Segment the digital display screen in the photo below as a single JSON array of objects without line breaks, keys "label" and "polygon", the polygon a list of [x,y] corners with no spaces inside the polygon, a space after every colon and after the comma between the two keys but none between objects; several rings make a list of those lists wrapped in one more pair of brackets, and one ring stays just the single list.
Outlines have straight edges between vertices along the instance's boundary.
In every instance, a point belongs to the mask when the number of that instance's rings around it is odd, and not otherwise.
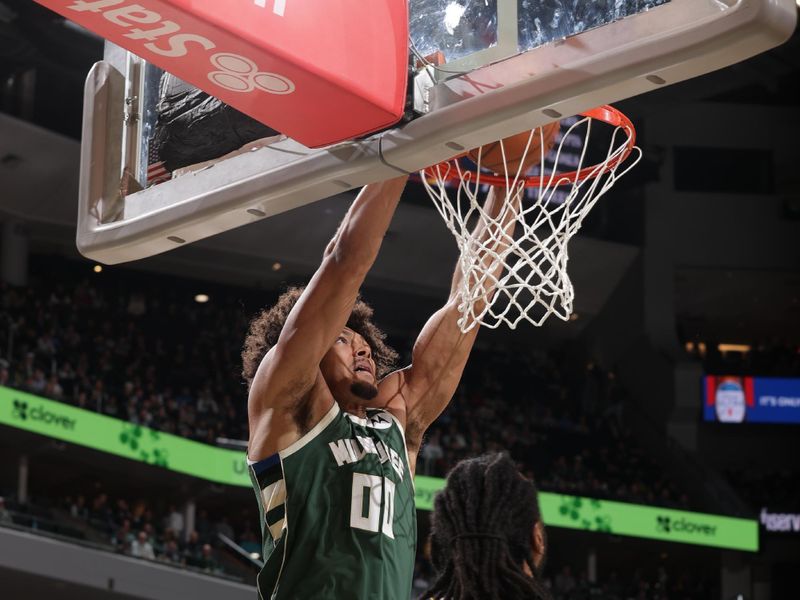
[{"label": "digital display screen", "polygon": [[706,376],[703,378],[704,404],[703,413],[705,421],[727,423],[784,423],[795,424],[800,423],[800,378],[749,377],[745,376]]},{"label": "digital display screen", "polygon": [[764,531],[771,534],[787,534],[800,535],[800,513],[795,512],[775,510],[768,507],[762,507],[759,516],[759,521]]}]

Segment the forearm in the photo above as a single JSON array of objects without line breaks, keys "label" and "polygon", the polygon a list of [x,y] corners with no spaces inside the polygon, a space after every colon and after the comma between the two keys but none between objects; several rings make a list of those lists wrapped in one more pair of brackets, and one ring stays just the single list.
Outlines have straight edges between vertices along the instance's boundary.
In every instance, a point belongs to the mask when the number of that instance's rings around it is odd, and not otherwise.
[{"label": "forearm", "polygon": [[[518,198],[506,203],[506,193],[493,187],[489,191],[483,209],[487,216],[479,219],[472,234],[473,238],[479,240],[478,246],[485,249],[478,253],[478,258],[483,264],[483,270],[487,269],[492,262],[496,263],[491,271],[491,280],[501,277],[503,266],[501,261],[495,259],[495,255],[502,255],[512,242],[516,223],[516,218],[520,209],[520,203]],[[454,298],[463,279],[462,269],[460,262],[456,265],[451,283],[450,298]]]},{"label": "forearm", "polygon": [[[415,431],[424,431],[444,410],[454,394],[475,341],[479,328],[474,326],[464,334],[458,324],[460,315],[456,295],[463,278],[462,267],[458,264],[453,275],[450,298],[446,304],[429,319],[416,342],[412,354],[412,364],[406,375],[410,391],[407,401],[408,418]],[[472,234],[482,250],[478,251],[476,259],[482,263],[481,271],[489,274],[482,299],[475,300],[473,312],[478,313],[483,310],[484,303],[490,301],[496,287],[492,283],[501,276],[504,266],[502,257],[513,242],[513,235],[520,208],[519,194],[507,202],[505,192],[491,188],[483,208],[484,212]],[[476,282],[469,282],[472,287]]]},{"label": "forearm", "polygon": [[356,198],[333,239],[326,250],[321,264],[290,312],[282,329],[277,343],[264,360],[259,371],[265,394],[274,402],[292,386],[296,395],[297,389],[309,389],[317,375],[319,363],[349,319],[363,280],[376,257],[382,240],[400,198],[405,182],[405,178],[366,186]]},{"label": "forearm", "polygon": [[374,262],[403,191],[408,176],[397,178],[365,186],[351,206],[334,237],[326,248],[325,258],[331,257],[339,265],[357,272],[366,273]]}]

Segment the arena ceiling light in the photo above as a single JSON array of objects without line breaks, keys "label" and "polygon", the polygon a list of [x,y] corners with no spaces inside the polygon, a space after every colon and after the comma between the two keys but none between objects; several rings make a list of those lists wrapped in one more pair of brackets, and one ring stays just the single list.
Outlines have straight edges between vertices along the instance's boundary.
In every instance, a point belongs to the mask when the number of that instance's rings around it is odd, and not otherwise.
[{"label": "arena ceiling light", "polygon": [[208,295],[203,293],[198,293],[200,294],[196,294],[194,298],[195,302],[200,303],[204,303],[208,302],[210,298],[209,297]]},{"label": "arena ceiling light", "polygon": [[[751,346],[746,344],[720,343],[718,347],[719,352],[735,352],[746,353],[751,350]],[[800,2],[800,0],[797,1]]]},{"label": "arena ceiling light", "polygon": [[104,270],[103,269],[102,265],[96,264],[95,266],[94,264],[93,271],[96,273],[100,273]]}]

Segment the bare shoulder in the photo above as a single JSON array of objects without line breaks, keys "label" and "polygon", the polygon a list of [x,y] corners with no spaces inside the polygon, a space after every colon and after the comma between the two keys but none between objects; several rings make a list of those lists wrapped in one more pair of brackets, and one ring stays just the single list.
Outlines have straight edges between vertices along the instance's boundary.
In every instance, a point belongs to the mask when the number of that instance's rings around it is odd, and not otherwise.
[{"label": "bare shoulder", "polygon": [[252,460],[260,460],[288,448],[314,427],[330,409],[334,401],[320,372],[310,389],[304,381],[289,382],[276,389],[270,386],[271,378],[261,375],[261,367],[248,393],[248,420],[249,428],[248,457]]}]

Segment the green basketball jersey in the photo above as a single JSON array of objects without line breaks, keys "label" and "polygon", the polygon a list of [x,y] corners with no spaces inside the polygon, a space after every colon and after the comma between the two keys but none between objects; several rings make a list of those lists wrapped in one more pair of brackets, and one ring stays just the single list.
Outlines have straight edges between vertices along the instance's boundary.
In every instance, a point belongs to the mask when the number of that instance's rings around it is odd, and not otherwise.
[{"label": "green basketball jersey", "polygon": [[344,412],[335,404],[314,428],[287,449],[251,465],[249,470],[260,508],[265,564],[258,577],[259,596],[264,600],[408,600],[410,596],[415,555],[417,530],[413,482],[410,471],[403,430],[394,416],[383,410],[369,409],[365,419]]}]

